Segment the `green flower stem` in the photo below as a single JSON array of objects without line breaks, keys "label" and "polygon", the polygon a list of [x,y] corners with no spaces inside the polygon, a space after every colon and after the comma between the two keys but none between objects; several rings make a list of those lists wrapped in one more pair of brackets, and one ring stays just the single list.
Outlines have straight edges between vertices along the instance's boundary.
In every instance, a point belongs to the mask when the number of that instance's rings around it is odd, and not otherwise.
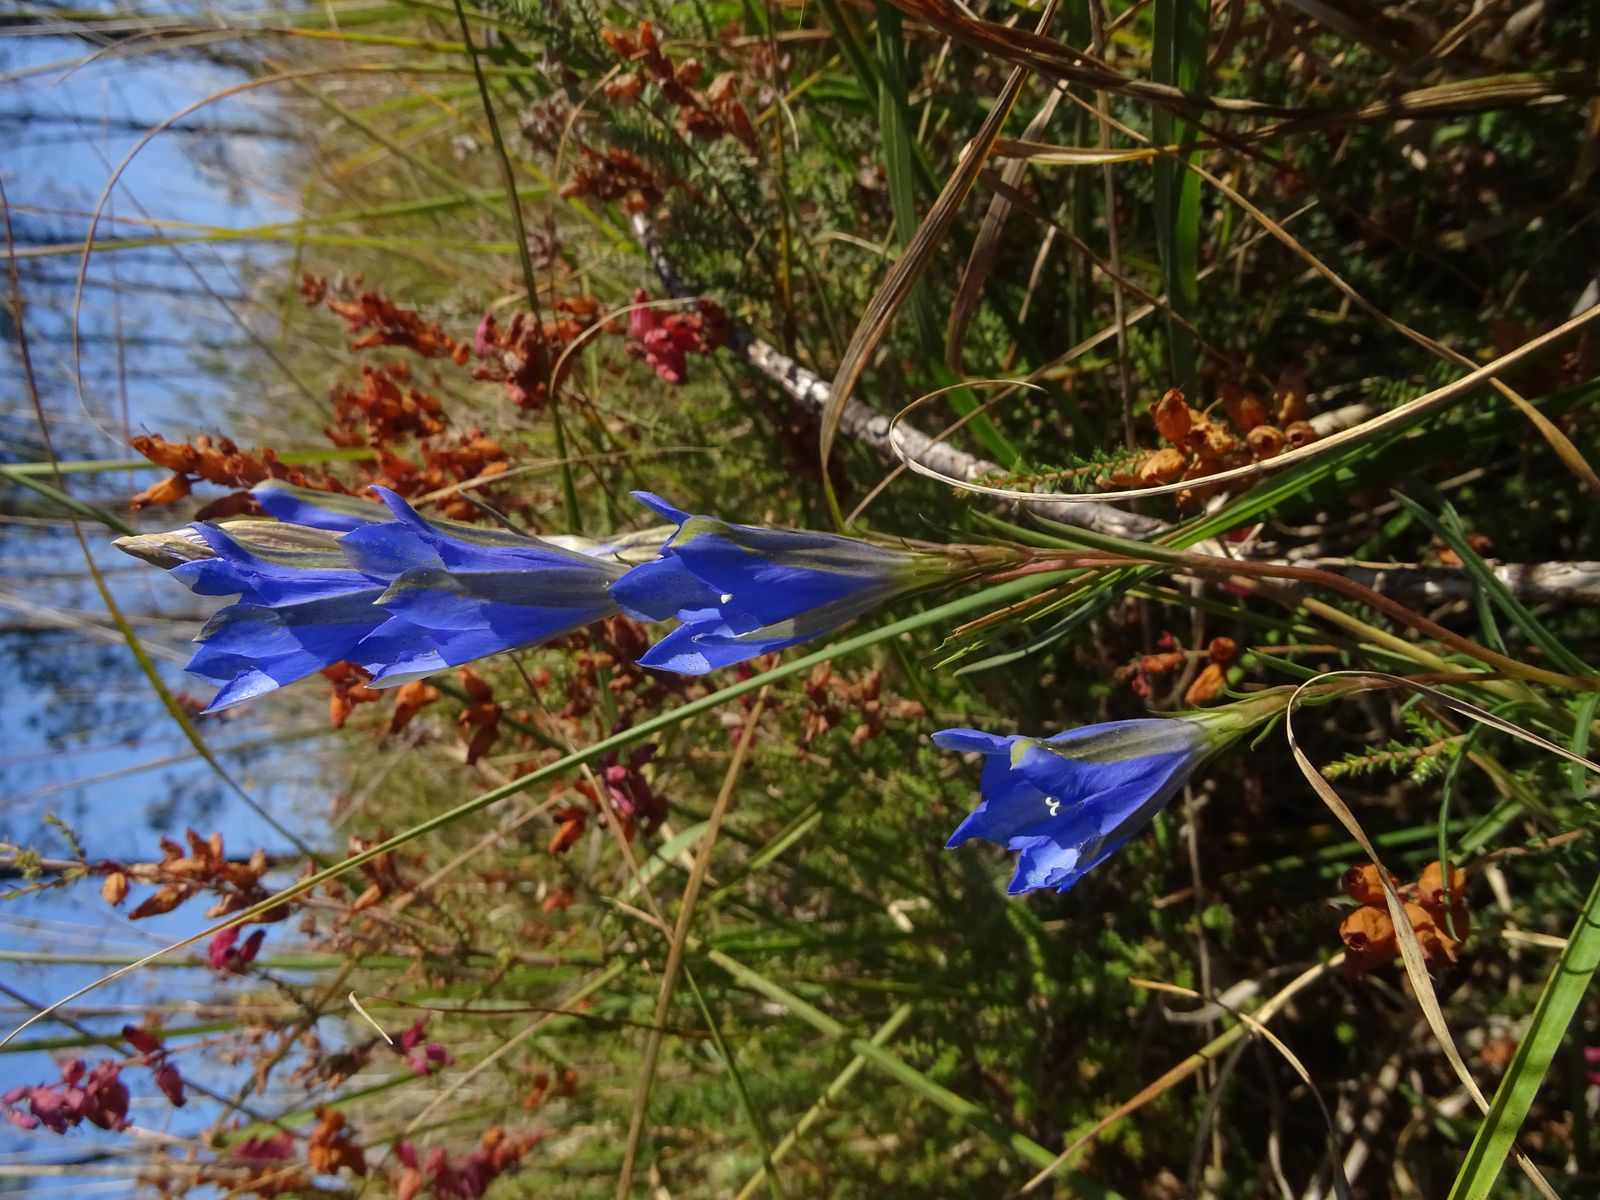
[{"label": "green flower stem", "polygon": [[1196,574],[1227,578],[1287,579],[1322,586],[1365,604],[1506,675],[1575,691],[1600,691],[1600,675],[1572,676],[1525,664],[1491,650],[1457,634],[1389,598],[1333,573],[1311,568],[1273,564],[1242,562],[1073,528],[1063,534],[1061,540],[1119,556],[1129,561],[1153,563]]},{"label": "green flower stem", "polygon": [[[1310,597],[1294,596],[1293,601],[1299,609],[1352,632],[1362,639],[1435,672],[1448,673],[1455,669],[1453,664],[1418,645],[1401,639],[1333,606]],[[1483,689],[1508,700],[1527,701],[1534,694],[1520,681],[1485,679],[1477,682]]]}]

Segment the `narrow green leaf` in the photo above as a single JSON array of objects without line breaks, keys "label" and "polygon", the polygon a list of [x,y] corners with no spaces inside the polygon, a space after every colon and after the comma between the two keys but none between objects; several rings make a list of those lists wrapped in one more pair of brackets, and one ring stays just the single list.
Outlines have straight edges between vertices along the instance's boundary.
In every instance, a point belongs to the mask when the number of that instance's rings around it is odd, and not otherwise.
[{"label": "narrow green leaf", "polygon": [[[1450,1200],[1482,1200],[1491,1195],[1517,1134],[1532,1105],[1576,1011],[1600,966],[1600,877],[1596,878],[1565,946],[1547,978],[1531,1022],[1479,1128],[1450,1192]],[[1571,747],[1576,754],[1587,755],[1591,721],[1600,698],[1589,696],[1582,700],[1578,716],[1578,732]]]},{"label": "narrow green leaf", "polygon": [[[1154,202],[1157,240],[1167,300],[1173,314],[1192,322],[1198,308],[1201,179],[1173,155],[1163,155],[1156,161]],[[1194,96],[1204,90],[1209,7],[1207,0],[1155,0],[1152,69],[1154,80]],[[1175,118],[1167,105],[1157,105],[1152,112],[1154,141],[1160,146],[1179,146],[1179,156],[1196,163],[1200,155],[1191,149],[1198,137],[1194,124]],[[1195,383],[1196,351],[1193,336],[1177,321],[1168,319],[1172,385],[1187,388]]]}]

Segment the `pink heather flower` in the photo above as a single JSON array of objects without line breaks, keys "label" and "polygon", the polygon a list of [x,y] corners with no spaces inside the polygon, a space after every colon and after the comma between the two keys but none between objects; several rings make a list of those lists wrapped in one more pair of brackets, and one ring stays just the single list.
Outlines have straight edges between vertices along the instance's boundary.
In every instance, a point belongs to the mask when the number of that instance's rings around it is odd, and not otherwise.
[{"label": "pink heather flower", "polygon": [[208,947],[208,958],[211,969],[222,970],[228,966],[239,936],[238,927],[231,927],[215,934]]},{"label": "pink heather flower", "polygon": [[500,344],[496,319],[492,313],[486,313],[477,328],[474,340],[474,353],[478,359],[488,359]]},{"label": "pink heather flower", "polygon": [[171,1062],[164,1062],[154,1070],[154,1078],[158,1087],[174,1107],[183,1107],[186,1103],[184,1083],[178,1070]]},{"label": "pink heather flower", "polygon": [[263,1139],[251,1137],[229,1149],[229,1156],[237,1160],[254,1161],[281,1161],[291,1158],[293,1151],[293,1137],[286,1131],[280,1131],[269,1138]]},{"label": "pink heather flower", "polygon": [[619,761],[616,753],[603,756],[601,777],[612,805],[621,813],[637,823],[648,833],[659,826],[667,814],[667,804],[656,796],[640,769],[652,760],[657,748],[656,744],[650,743],[633,750],[625,762]]},{"label": "pink heather flower", "polygon": [[258,928],[249,935],[244,944],[238,951],[236,965],[240,967],[249,965],[257,956],[265,938],[267,931]]},{"label": "pink heather flower", "polygon": [[120,1130],[126,1127],[130,1098],[128,1088],[120,1079],[120,1067],[109,1061],[103,1061],[94,1068],[83,1090],[84,1099],[83,1116],[102,1129]]},{"label": "pink heather flower", "polygon": [[50,1087],[31,1088],[28,1095],[29,1107],[36,1124],[41,1123],[48,1129],[57,1134],[64,1134],[70,1126],[77,1125],[82,1118],[71,1111],[65,1094]]},{"label": "pink heather flower", "polygon": [[265,936],[265,929],[256,929],[239,945],[239,927],[233,927],[216,934],[208,946],[208,961],[213,970],[239,972],[257,957]]},{"label": "pink heather flower", "polygon": [[125,1025],[121,1032],[123,1039],[131,1045],[134,1049],[147,1056],[160,1052],[161,1048],[160,1039],[152,1032],[141,1027],[132,1025]]},{"label": "pink heather flower", "polygon": [[[702,303],[696,311],[663,313],[660,309],[637,308],[630,311],[628,320],[629,354],[644,358],[650,367],[665,381],[674,385],[681,384],[687,376],[687,354],[709,354],[720,339],[717,310]],[[634,304],[647,301],[647,293],[642,289],[635,289]]]}]

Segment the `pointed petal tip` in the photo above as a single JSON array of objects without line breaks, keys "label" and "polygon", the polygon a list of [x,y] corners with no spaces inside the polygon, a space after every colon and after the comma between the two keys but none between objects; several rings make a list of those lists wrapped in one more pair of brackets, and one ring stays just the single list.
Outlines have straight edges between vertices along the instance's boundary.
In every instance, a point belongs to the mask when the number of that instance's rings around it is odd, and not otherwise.
[{"label": "pointed petal tip", "polygon": [[986,753],[996,753],[1008,747],[1016,739],[1008,736],[996,735],[969,728],[955,728],[933,732],[929,738],[941,749],[959,753],[973,752]]},{"label": "pointed petal tip", "polygon": [[659,515],[676,523],[681,524],[689,519],[689,514],[677,508],[658,495],[644,490],[636,490],[630,493],[634,498],[654,511]]}]

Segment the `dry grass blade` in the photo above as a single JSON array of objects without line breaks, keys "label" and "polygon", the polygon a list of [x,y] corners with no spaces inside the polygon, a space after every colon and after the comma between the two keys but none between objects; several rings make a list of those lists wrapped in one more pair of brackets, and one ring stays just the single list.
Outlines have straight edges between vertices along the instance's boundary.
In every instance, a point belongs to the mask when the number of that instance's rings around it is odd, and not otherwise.
[{"label": "dry grass blade", "polygon": [[1032,162],[1048,165],[1079,166],[1105,165],[1155,160],[1167,150],[1163,148],[1151,146],[1126,148],[1061,146],[1024,139],[996,139],[992,153],[995,158],[1025,159]]},{"label": "dry grass blade", "polygon": [[1070,1161],[1075,1154],[1116,1121],[1132,1113],[1195,1073],[1208,1062],[1217,1058],[1242,1037],[1256,1032],[1300,992],[1323,977],[1343,962],[1345,955],[1339,954],[1309,968],[1287,984],[1255,1013],[1253,1022],[1233,1026],[1098,1120],[1059,1154],[1054,1161],[1028,1180],[1016,1194],[1022,1195],[1034,1191]]},{"label": "dry grass blade", "polygon": [[770,692],[770,687],[760,690],[746,718],[697,851],[680,902],[663,971],[654,1015],[641,1066],[616,1195],[619,1200],[625,1200],[632,1186],[633,1166],[642,1134],[662,1041],[662,1036],[699,895],[722,824]]},{"label": "dry grass blade", "polygon": [[[1266,1041],[1278,1052],[1306,1085],[1328,1126],[1330,1151],[1334,1170],[1333,1183],[1336,1195],[1342,1200],[1349,1200],[1349,1185],[1338,1156],[1337,1131],[1335,1122],[1310,1072],[1289,1046],[1254,1015],[1215,999],[1211,1002],[1228,1012]],[[1171,983],[1134,978],[1129,981],[1137,985],[1204,1002],[1207,998],[1195,990]]]},{"label": "dry grass blade", "polygon": [[[826,468],[842,416],[854,386],[893,320],[945,235],[975,183],[991,149],[1020,94],[1028,73],[1018,68],[1008,78],[983,125],[968,146],[913,238],[867,305],[834,378],[821,422],[820,453],[826,482]],[[1041,27],[1047,23],[1055,8],[1053,0],[1041,18]]]},{"label": "dry grass blade", "polygon": [[[946,330],[946,360],[953,370],[961,371],[962,348],[968,325],[981,297],[983,288],[996,260],[1002,235],[1013,206],[1009,198],[1003,194],[996,194],[992,199],[973,244],[952,303]],[[1045,129],[1060,103],[1064,91],[1059,87],[1051,90],[1040,110],[1029,123],[1025,132],[1025,138],[1035,137]],[[1019,185],[1028,164],[1019,158],[1006,163],[1001,173],[1002,180],[1013,187]]]},{"label": "dry grass blade", "polygon": [[1279,136],[1290,129],[1332,124],[1369,123],[1472,113],[1545,104],[1557,99],[1581,99],[1600,95],[1600,81],[1582,71],[1512,74],[1457,81],[1401,92],[1354,109],[1279,105],[1244,99],[1188,94],[1176,87],[1129,78],[1094,57],[1049,37],[974,18],[950,0],[891,0],[897,8],[973,48],[1049,78],[1151,102],[1176,111],[1205,111],[1286,118],[1284,122],[1259,131],[1255,136]]},{"label": "dry grass blade", "polygon": [[[1428,1026],[1456,1076],[1482,1112],[1489,1112],[1489,1102],[1472,1076],[1453,1039],[1428,973],[1425,955],[1389,873],[1360,822],[1303,751],[1293,729],[1293,714],[1310,690],[1326,685],[1331,678],[1345,680],[1353,690],[1394,687],[1412,690],[1449,709],[1600,773],[1599,765],[1481,709],[1423,685],[1396,676],[1373,672],[1337,672],[1320,676],[1298,687],[1285,712],[1285,728],[1291,752],[1304,777],[1377,869],[1377,876],[1383,887],[1388,911],[1393,923],[1406,973]],[[1516,1161],[1537,1190],[1549,1200],[1558,1198],[1539,1170],[1521,1151],[1515,1152]]]}]

